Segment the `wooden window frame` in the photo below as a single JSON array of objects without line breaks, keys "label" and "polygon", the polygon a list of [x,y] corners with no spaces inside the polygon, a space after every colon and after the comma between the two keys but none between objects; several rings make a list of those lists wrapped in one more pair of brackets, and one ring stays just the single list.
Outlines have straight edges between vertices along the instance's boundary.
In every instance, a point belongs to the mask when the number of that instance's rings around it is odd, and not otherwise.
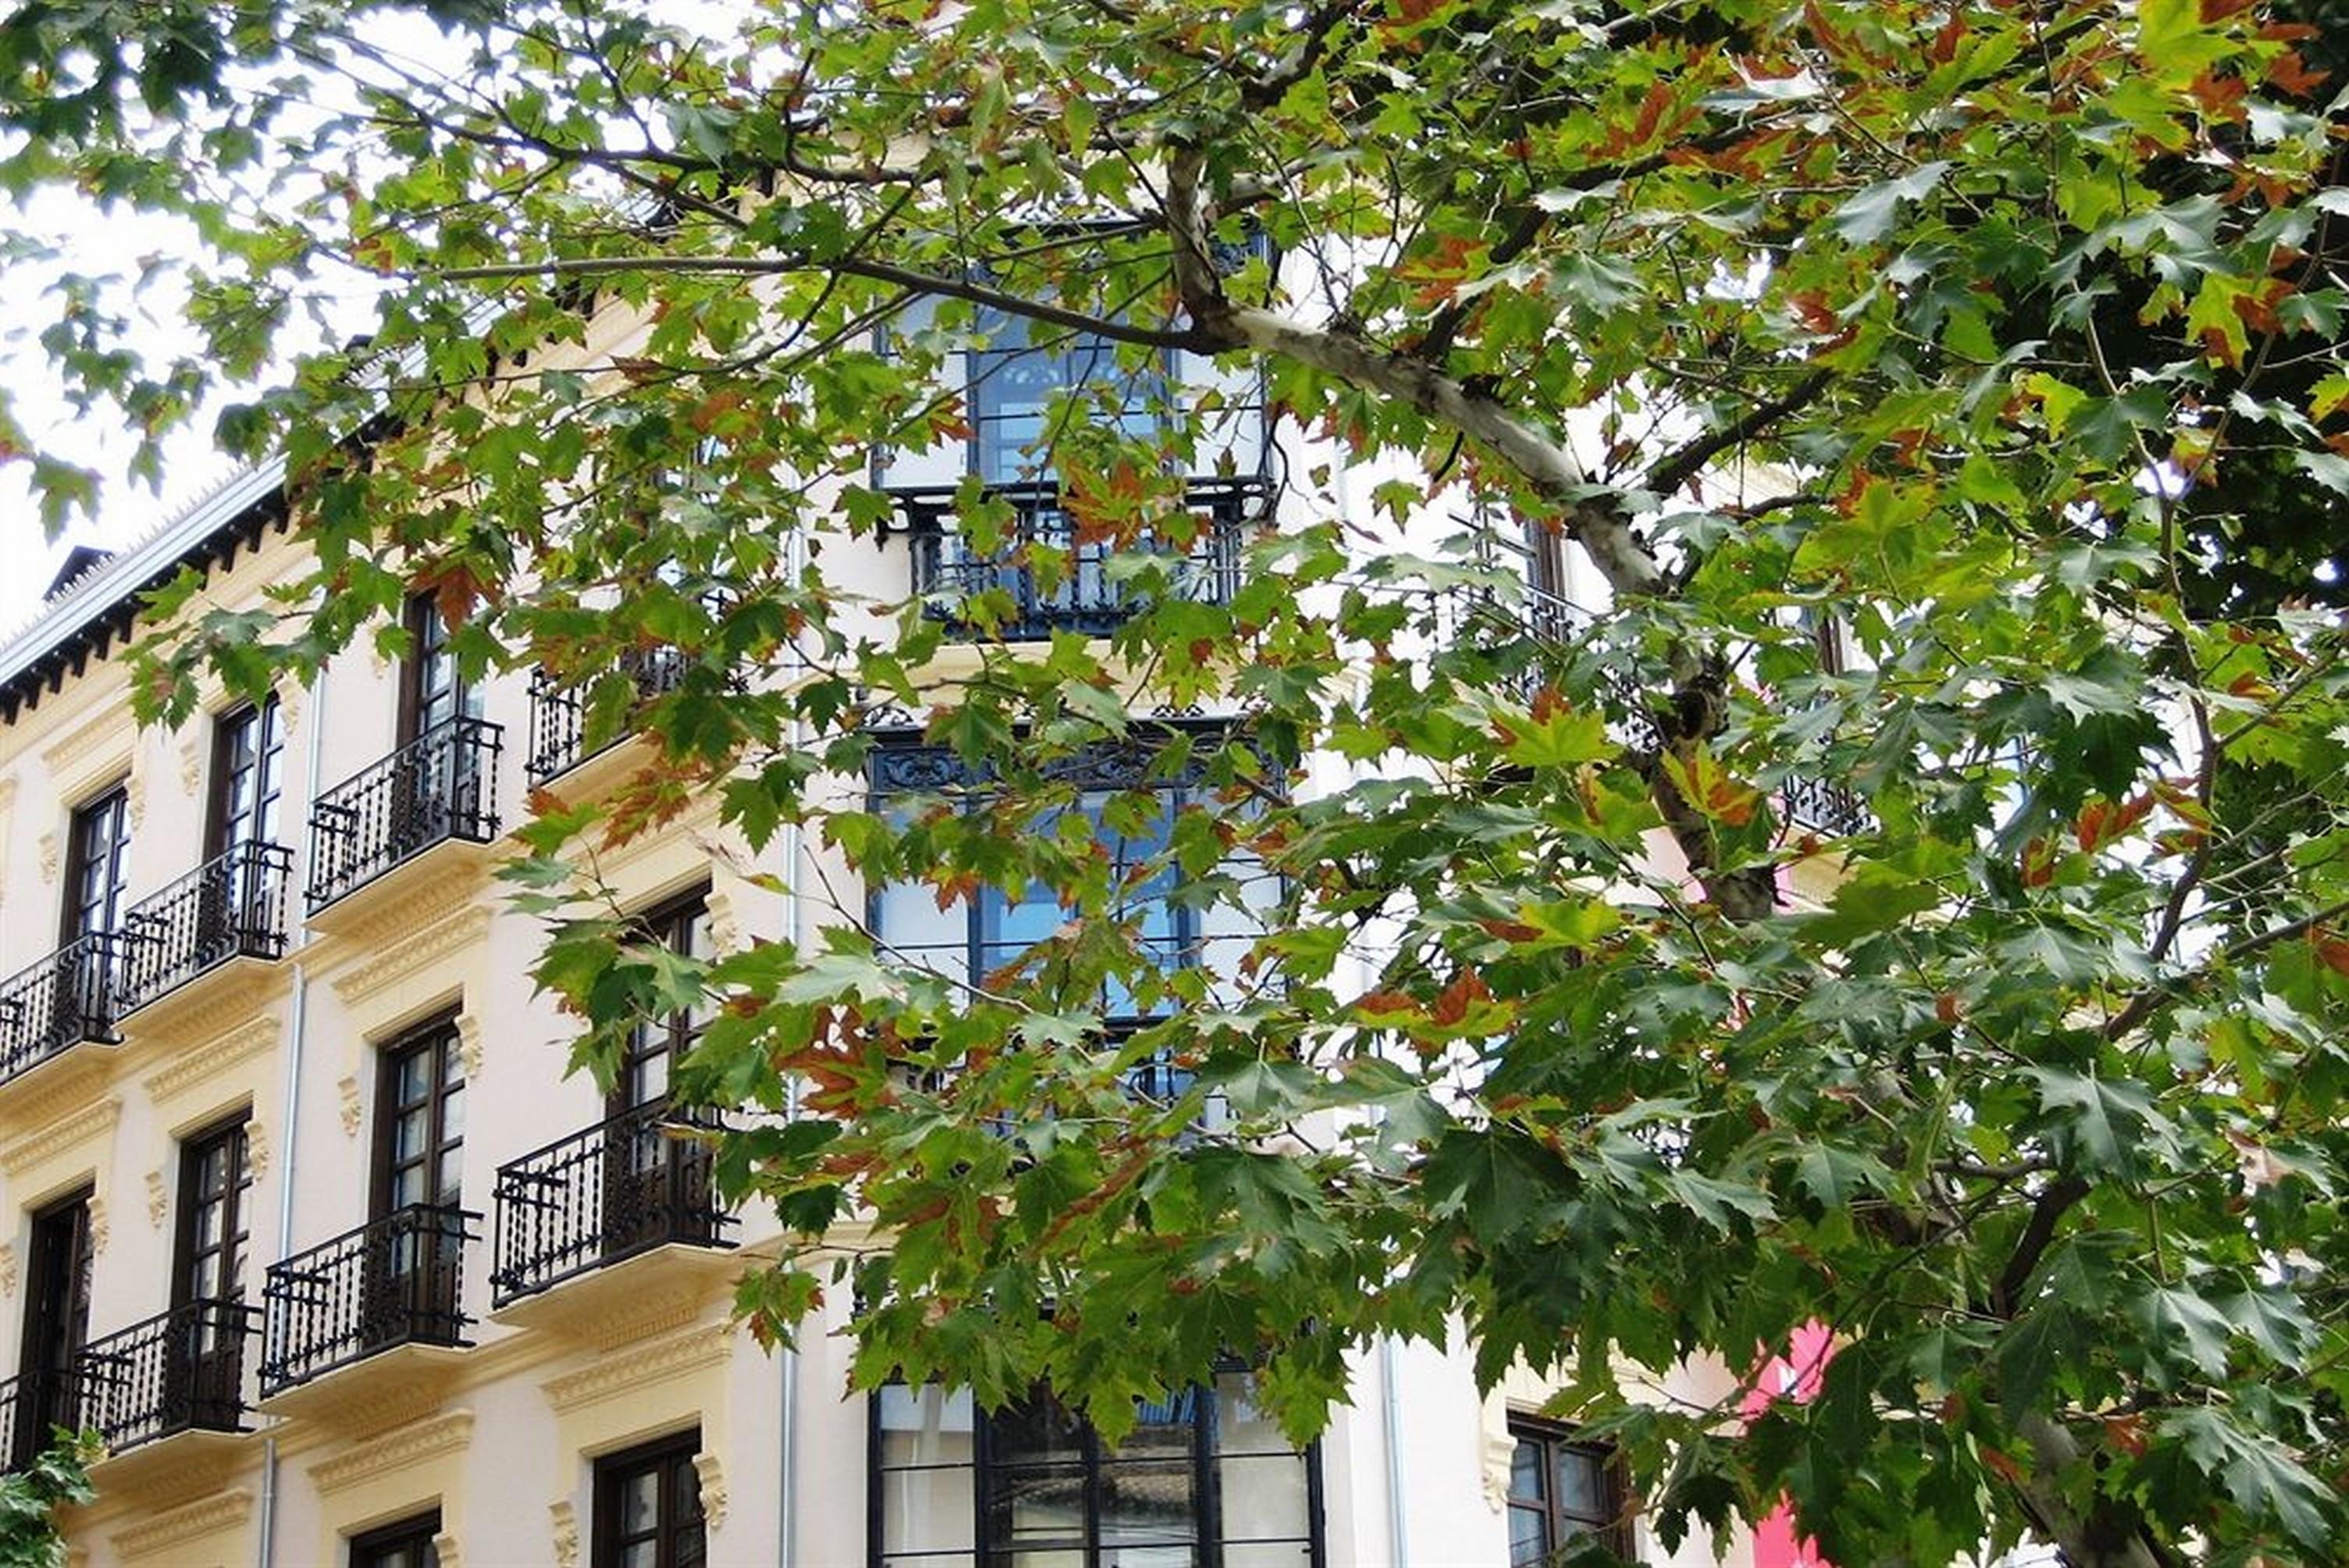
[{"label": "wooden window frame", "polygon": [[[73,809],[69,816],[62,905],[59,924],[60,946],[88,935],[110,931],[119,921],[127,887],[125,870],[129,837],[127,778],[96,793]],[[112,819],[113,831],[106,851],[108,892],[97,901],[84,900],[82,884],[92,869],[90,833],[101,816]],[[89,914],[94,903],[99,913],[95,923],[90,923]]]},{"label": "wooden window frame", "polygon": [[[660,1020],[644,1019],[632,1033],[616,1073],[606,1104],[606,1116],[616,1116],[672,1098],[676,1065],[694,1047],[708,1022],[689,1009],[678,1009]],[[714,954],[696,952],[691,939],[698,921],[708,922],[710,889],[704,884],[653,906],[635,920],[636,935],[685,957],[707,959]],[[655,1057],[666,1057],[663,1090],[658,1095],[638,1095],[632,1080],[637,1066]]]},{"label": "wooden window frame", "polygon": [[[461,1051],[455,1013],[450,1011],[412,1027],[384,1043],[378,1050],[376,1113],[370,1163],[369,1216],[381,1220],[407,1205],[393,1202],[393,1130],[398,1112],[397,1083],[399,1062],[420,1051]],[[437,1062],[425,1103],[429,1108],[428,1152],[422,1162],[437,1175],[442,1155],[452,1146],[462,1155],[463,1133],[451,1140],[446,1130],[448,1084]],[[461,1186],[456,1199],[442,1199],[436,1188],[431,1197],[418,1201],[429,1206],[450,1207],[461,1206]],[[458,1088],[468,1088],[460,1058]]]},{"label": "wooden window frame", "polygon": [[379,1568],[389,1553],[407,1548],[420,1548],[420,1562],[428,1568],[438,1568],[437,1538],[442,1530],[441,1511],[438,1507],[350,1536],[347,1556],[350,1568]]},{"label": "wooden window frame", "polygon": [[[214,721],[212,768],[206,806],[205,860],[215,859],[237,843],[271,841],[261,830],[273,802],[282,802],[285,738],[283,707],[274,691],[258,703],[248,702],[224,711]],[[232,781],[237,770],[237,739],[240,727],[252,725],[255,799],[250,812],[254,826],[250,838],[232,840],[235,819],[231,815]],[[273,758],[276,764],[274,788],[271,786]]]},{"label": "wooden window frame", "polygon": [[[619,1505],[622,1489],[628,1480],[650,1470],[657,1476],[658,1491],[653,1532],[655,1568],[676,1568],[678,1538],[688,1527],[702,1531],[700,1563],[709,1563],[708,1522],[700,1504],[698,1473],[692,1462],[702,1450],[698,1425],[594,1460],[591,1568],[617,1568],[624,1547],[634,1542],[622,1539]],[[689,1484],[679,1483],[679,1471],[691,1480]]]},{"label": "wooden window frame", "polygon": [[[220,1272],[223,1283],[233,1276],[237,1257],[251,1264],[249,1197],[254,1181],[250,1161],[250,1107],[216,1120],[179,1141],[178,1212],[175,1219],[171,1302],[177,1308],[198,1299],[193,1289],[193,1268],[198,1253],[196,1225],[202,1197],[198,1188],[202,1161],[214,1144],[229,1143],[234,1164],[225,1190],[225,1219],[220,1249],[227,1262]],[[233,1295],[217,1295],[210,1299],[242,1300],[242,1291]]]},{"label": "wooden window frame", "polygon": [[1506,1427],[1514,1446],[1537,1444],[1541,1454],[1541,1471],[1547,1486],[1554,1474],[1552,1455],[1568,1450],[1598,1459],[1605,1479],[1606,1518],[1567,1512],[1553,1491],[1533,1504],[1517,1498],[1512,1490],[1506,1498],[1505,1517],[1512,1519],[1521,1511],[1536,1512],[1542,1518],[1545,1546],[1541,1563],[1552,1562],[1571,1539],[1591,1537],[1626,1563],[1635,1562],[1635,1545],[1628,1505],[1629,1491],[1620,1458],[1610,1444],[1589,1440],[1568,1426],[1511,1410]]}]

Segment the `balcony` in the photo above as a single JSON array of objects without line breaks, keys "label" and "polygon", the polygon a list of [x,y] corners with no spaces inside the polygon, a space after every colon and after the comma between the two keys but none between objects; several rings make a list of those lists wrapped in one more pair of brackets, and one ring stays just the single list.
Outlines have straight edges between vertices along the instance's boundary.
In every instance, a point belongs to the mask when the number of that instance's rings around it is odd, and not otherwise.
[{"label": "balcony", "polygon": [[660,1101],[629,1110],[501,1167],[496,1186],[496,1264],[492,1274],[493,1302],[502,1309],[583,1276],[666,1246],[721,1250],[733,1246],[722,1234],[736,1222],[719,1207],[711,1183],[711,1150],[689,1133],[716,1125],[707,1113],[687,1111]]},{"label": "balcony", "polygon": [[292,851],[279,845],[255,842],[236,846],[130,909],[116,939],[118,1009],[124,1016],[242,957],[273,962],[284,954],[287,939],[285,903],[292,872]]},{"label": "balcony", "polygon": [[237,1433],[246,1430],[243,1392],[246,1340],[260,1327],[261,1312],[239,1301],[196,1300],[87,1346],[77,1361],[80,1419],[98,1433],[112,1453],[184,1432]]},{"label": "balcony", "polygon": [[[1124,623],[1135,606],[1127,583],[1108,570],[1113,544],[1080,538],[1077,521],[1061,506],[1058,488],[1048,484],[992,487],[988,498],[1009,503],[1013,512],[1000,550],[979,554],[954,527],[957,490],[954,487],[908,488],[892,491],[911,543],[913,591],[930,602],[927,613],[966,638],[993,638],[1009,642],[1047,640],[1057,631],[1104,636]],[[1175,565],[1176,593],[1197,601],[1226,604],[1239,585],[1241,545],[1263,511],[1267,487],[1258,480],[1199,479],[1189,481],[1183,504],[1200,527]],[[1061,559],[1053,587],[1041,587],[1034,561],[1036,552],[1050,552]]]},{"label": "balcony", "polygon": [[264,1287],[266,1322],[260,1387],[264,1400],[401,1346],[460,1347],[471,1343],[461,1336],[471,1322],[460,1310],[464,1244],[477,1238],[468,1227],[479,1214],[447,1206],[416,1204],[391,1213],[270,1267]]},{"label": "balcony", "polygon": [[478,718],[461,716],[435,726],[369,768],[321,794],[312,810],[310,847],[311,881],[305,892],[312,915],[446,841],[489,844],[500,832],[495,802],[502,727]]},{"label": "balcony", "polygon": [[83,1043],[113,1044],[119,1038],[113,1026],[119,1013],[111,938],[92,934],[75,940],[0,984],[0,1084],[11,1080]]},{"label": "balcony", "polygon": [[0,1465],[12,1473],[26,1470],[47,1446],[54,1428],[78,1429],[81,1423],[75,1379],[66,1374],[43,1368],[0,1382]]},{"label": "balcony", "polygon": [[[595,757],[617,747],[630,738],[631,731],[625,727],[590,749],[585,743],[585,698],[581,688],[564,686],[547,671],[534,673],[530,683],[530,749],[524,764],[524,774],[533,787],[543,786]],[[681,650],[666,645],[627,651],[616,661],[616,669],[632,679],[640,703],[676,690],[682,684],[688,662]]]},{"label": "balcony", "polygon": [[1876,830],[1875,819],[1861,797],[1847,786],[1810,774],[1791,774],[1781,786],[1781,802],[1786,819],[1795,826],[1813,832],[1838,838],[1866,834]]}]

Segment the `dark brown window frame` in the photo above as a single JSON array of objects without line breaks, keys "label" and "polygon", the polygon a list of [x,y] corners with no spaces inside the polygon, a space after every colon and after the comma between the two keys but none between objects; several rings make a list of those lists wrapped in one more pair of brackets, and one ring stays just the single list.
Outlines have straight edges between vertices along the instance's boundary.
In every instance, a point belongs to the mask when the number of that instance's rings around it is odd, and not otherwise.
[{"label": "dark brown window frame", "polygon": [[[673,1090],[675,1067],[697,1044],[708,1020],[697,1020],[691,1009],[679,1009],[658,1020],[644,1020],[624,1047],[606,1103],[606,1115],[617,1116],[668,1099]],[[706,882],[662,901],[635,918],[635,938],[654,943],[683,956],[709,959],[713,954],[694,952],[690,939],[696,921],[708,918],[710,888]],[[657,1094],[641,1094],[633,1078],[640,1066],[657,1057],[666,1061],[662,1090]]]},{"label": "dark brown window frame", "polygon": [[[370,1165],[369,1215],[380,1219],[408,1205],[393,1202],[393,1131],[398,1114],[397,1080],[400,1061],[420,1051],[461,1050],[455,1010],[451,1009],[408,1027],[383,1042],[377,1050],[377,1095]],[[461,1154],[464,1140],[462,1132],[452,1140],[446,1135],[447,1082],[439,1070],[433,1072],[426,1100],[429,1109],[429,1151],[421,1162],[436,1174],[443,1154],[452,1144]],[[458,1206],[461,1202],[461,1192],[444,1199],[435,1184],[430,1196],[417,1202],[438,1206]],[[460,1091],[469,1086],[460,1068],[457,1086]]]},{"label": "dark brown window frame", "polygon": [[[283,763],[285,739],[284,712],[278,694],[272,692],[258,703],[247,702],[223,711],[214,721],[212,766],[206,805],[205,860],[215,858],[237,843],[269,841],[261,828],[268,814],[269,802],[283,802]],[[251,831],[243,838],[231,838],[237,820],[230,810],[233,780],[238,769],[236,752],[239,727],[254,725],[254,801],[246,813],[254,820]],[[276,789],[270,789],[272,758],[278,763]]]},{"label": "dark brown window frame", "polygon": [[[1547,1483],[1554,1475],[1551,1454],[1563,1449],[1599,1460],[1605,1481],[1606,1518],[1567,1512],[1555,1495],[1547,1495],[1533,1509],[1516,1496],[1513,1482],[1504,1512],[1512,1521],[1519,1511],[1538,1511],[1544,1522],[1545,1554],[1538,1562],[1552,1562],[1567,1542],[1578,1537],[1593,1537],[1625,1563],[1637,1561],[1629,1508],[1629,1489],[1620,1459],[1610,1444],[1591,1440],[1569,1426],[1514,1410],[1508,1413],[1507,1429],[1514,1445],[1538,1444],[1542,1453],[1541,1471]],[[1514,1560],[1514,1530],[1510,1536]]]},{"label": "dark brown window frame", "polygon": [[592,1568],[618,1568],[624,1548],[634,1542],[623,1539],[620,1528],[620,1491],[626,1481],[650,1470],[657,1478],[658,1493],[653,1533],[648,1537],[655,1544],[655,1568],[677,1568],[678,1536],[688,1528],[701,1532],[700,1553],[689,1562],[708,1564],[707,1521],[700,1505],[698,1473],[692,1463],[701,1451],[701,1429],[698,1425],[594,1460]]},{"label": "dark brown window frame", "polygon": [[403,612],[403,624],[409,638],[409,652],[400,665],[397,739],[404,747],[430,727],[422,722],[425,703],[433,694],[425,686],[427,673],[436,659],[447,658],[450,712],[436,723],[479,713],[479,689],[466,680],[450,647],[450,631],[432,593],[419,593],[409,595]]},{"label": "dark brown window frame", "polygon": [[[61,946],[94,933],[109,932],[119,921],[127,888],[125,868],[129,839],[128,779],[124,779],[88,798],[70,811],[59,927]],[[91,829],[101,813],[111,819],[114,830],[108,848],[107,892],[93,901],[83,896],[83,884],[91,869]],[[90,917],[94,905],[98,914],[94,922]]]},{"label": "dark brown window frame", "polygon": [[[251,1264],[249,1198],[254,1181],[250,1161],[251,1109],[248,1105],[213,1120],[178,1140],[178,1212],[175,1218],[171,1302],[175,1308],[195,1300],[193,1272],[199,1248],[195,1229],[203,1196],[199,1191],[202,1161],[212,1145],[232,1140],[235,1169],[227,1183],[223,1238],[221,1248],[232,1265],[240,1254]],[[209,1299],[243,1299],[241,1290],[236,1295],[216,1294]],[[223,1283],[233,1275],[233,1266],[223,1266],[220,1274]]]},{"label": "dark brown window frame", "polygon": [[439,1562],[436,1540],[442,1529],[442,1513],[438,1506],[350,1536],[347,1559],[351,1568],[381,1568],[390,1553],[405,1549],[419,1549],[419,1562],[428,1568],[433,1568]]}]

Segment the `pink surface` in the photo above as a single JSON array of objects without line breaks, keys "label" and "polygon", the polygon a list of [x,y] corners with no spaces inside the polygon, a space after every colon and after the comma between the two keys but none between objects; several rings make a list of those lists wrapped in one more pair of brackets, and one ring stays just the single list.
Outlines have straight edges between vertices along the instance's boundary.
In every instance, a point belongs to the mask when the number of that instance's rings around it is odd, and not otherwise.
[{"label": "pink surface", "polygon": [[[1803,1404],[1818,1395],[1826,1365],[1834,1354],[1832,1331],[1816,1321],[1795,1331],[1785,1355],[1772,1357],[1764,1364],[1742,1406],[1742,1413],[1751,1420],[1777,1398],[1789,1398]],[[1796,1537],[1791,1508],[1784,1504],[1756,1525],[1754,1537],[1754,1568],[1833,1568],[1811,1539]]]}]

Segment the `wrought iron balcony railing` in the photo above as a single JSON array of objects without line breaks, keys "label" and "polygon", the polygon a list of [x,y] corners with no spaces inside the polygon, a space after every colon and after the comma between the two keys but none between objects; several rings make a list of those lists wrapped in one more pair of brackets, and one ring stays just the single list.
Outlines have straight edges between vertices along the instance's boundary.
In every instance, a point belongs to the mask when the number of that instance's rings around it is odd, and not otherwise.
[{"label": "wrought iron balcony railing", "polygon": [[[952,526],[957,490],[953,487],[906,488],[892,492],[911,540],[913,591],[931,602],[929,613],[968,636],[983,629],[965,603],[972,596],[997,591],[1008,600],[1009,614],[986,621],[985,634],[1009,641],[1043,641],[1058,631],[1105,635],[1127,620],[1135,605],[1128,588],[1109,571],[1112,544],[1080,539],[1075,519],[1061,506],[1059,488],[1050,485],[995,486],[988,494],[1011,505],[1014,517],[999,551],[979,553]],[[1177,593],[1200,602],[1227,603],[1239,584],[1241,544],[1262,509],[1266,485],[1258,480],[1196,479],[1188,482],[1183,508],[1199,520],[1199,531],[1176,564]],[[1040,587],[1030,551],[1055,551],[1066,562],[1053,587]]]},{"label": "wrought iron balcony railing", "polygon": [[100,933],[79,937],[0,984],[0,1081],[10,1079],[83,1042],[110,1043],[119,1038],[113,1026],[119,1013],[113,939]]},{"label": "wrought iron balcony railing", "polygon": [[1876,829],[1876,821],[1864,799],[1856,791],[1837,782],[1810,774],[1791,774],[1781,786],[1781,799],[1785,817],[1795,825],[1833,837],[1847,837],[1867,834]]},{"label": "wrought iron balcony railing", "polygon": [[260,1388],[265,1398],[400,1345],[460,1346],[471,1321],[460,1309],[464,1244],[478,1238],[468,1227],[480,1214],[451,1207],[417,1203],[395,1212],[269,1267],[264,1288],[266,1320]]},{"label": "wrought iron balcony railing", "polygon": [[80,1418],[114,1451],[184,1431],[239,1432],[245,1429],[244,1377],[247,1339],[260,1328],[260,1310],[241,1302],[198,1299],[87,1346],[77,1361]]},{"label": "wrought iron balcony railing", "polygon": [[48,1445],[55,1429],[78,1429],[82,1422],[75,1377],[61,1372],[45,1369],[25,1373],[0,1383],[0,1460],[10,1473],[25,1470]]},{"label": "wrought iron balcony railing", "polygon": [[733,1244],[722,1235],[736,1222],[719,1206],[711,1183],[711,1151],[702,1141],[671,1135],[665,1128],[711,1126],[707,1115],[657,1102],[631,1109],[501,1167],[495,1191],[496,1260],[492,1277],[493,1302],[499,1306],[664,1243],[722,1248]]},{"label": "wrought iron balcony railing", "polygon": [[[577,686],[566,686],[543,669],[533,674],[530,683],[530,748],[523,772],[533,785],[543,785],[625,739],[628,732],[624,728],[591,750],[585,743],[585,694]],[[683,680],[688,660],[681,650],[667,645],[625,652],[616,662],[617,669],[633,679],[640,702],[677,690]]]},{"label": "wrought iron balcony railing", "polygon": [[283,955],[286,942],[286,892],[292,871],[292,851],[274,843],[252,842],[233,847],[129,910],[116,938],[119,1010],[127,1015],[232,959],[249,956],[272,961]]},{"label": "wrought iron balcony railing", "polygon": [[496,789],[502,727],[481,719],[461,716],[434,726],[379,761],[318,796],[311,816],[309,909],[313,913],[427,850],[452,840],[485,844],[497,837]]}]

